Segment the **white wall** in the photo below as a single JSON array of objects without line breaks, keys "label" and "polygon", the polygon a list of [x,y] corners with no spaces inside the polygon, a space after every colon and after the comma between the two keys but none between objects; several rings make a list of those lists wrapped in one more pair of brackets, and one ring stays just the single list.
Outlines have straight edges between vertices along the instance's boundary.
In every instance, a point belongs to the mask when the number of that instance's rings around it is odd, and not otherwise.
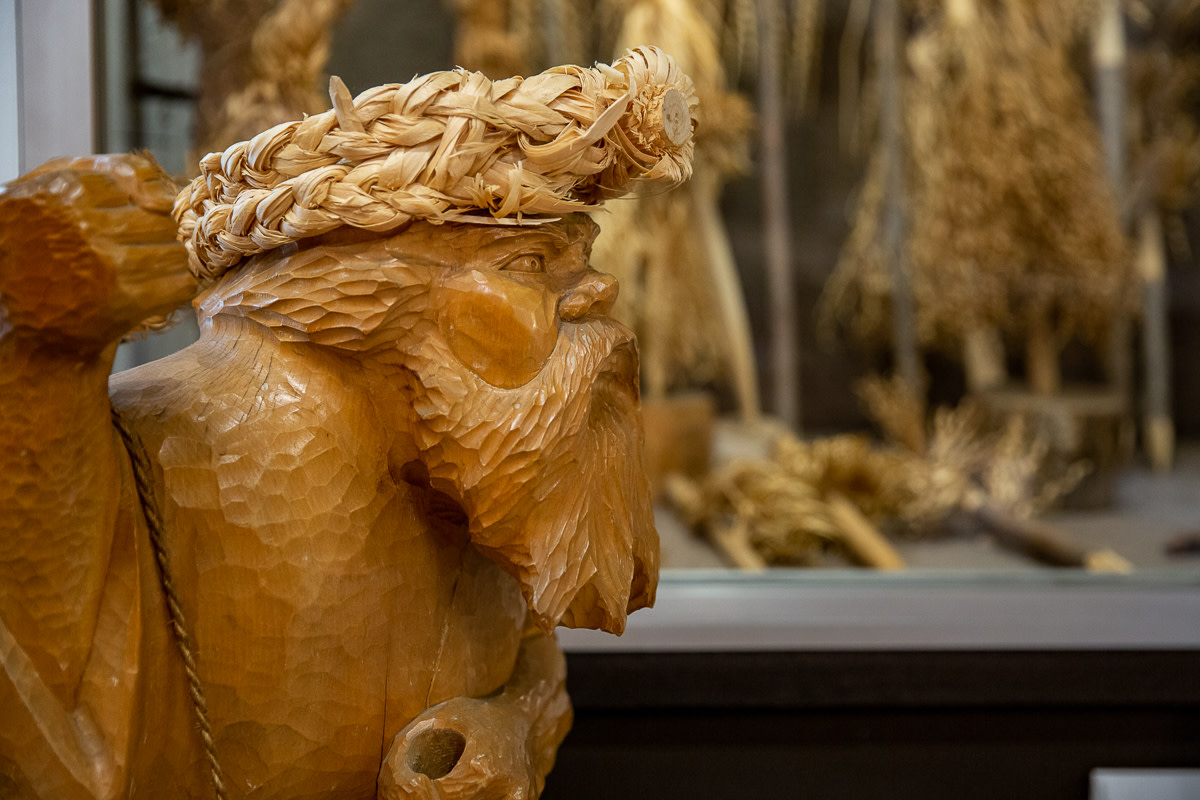
[{"label": "white wall", "polygon": [[18,78],[16,0],[0,0],[0,183],[16,178],[20,171],[19,103]]},{"label": "white wall", "polygon": [[[20,171],[25,172],[56,156],[90,154],[94,146],[91,9],[90,0],[16,0],[17,91],[19,107]],[[11,5],[14,0],[0,0]]]}]

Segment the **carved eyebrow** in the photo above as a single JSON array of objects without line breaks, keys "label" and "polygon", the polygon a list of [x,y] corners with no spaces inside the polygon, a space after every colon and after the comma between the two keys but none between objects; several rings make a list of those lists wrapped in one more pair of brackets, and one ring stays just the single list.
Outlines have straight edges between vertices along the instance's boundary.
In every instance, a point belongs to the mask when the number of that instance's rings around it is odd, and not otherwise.
[{"label": "carved eyebrow", "polygon": [[533,230],[516,233],[502,237],[496,241],[496,246],[541,247],[547,247],[558,249],[561,245],[559,238],[542,231]]},{"label": "carved eyebrow", "polygon": [[562,247],[551,237],[541,234],[532,233],[509,237],[504,237],[486,246],[479,251],[480,261],[498,269],[503,267],[511,261],[522,256],[534,255],[545,258],[550,258],[561,251]]}]

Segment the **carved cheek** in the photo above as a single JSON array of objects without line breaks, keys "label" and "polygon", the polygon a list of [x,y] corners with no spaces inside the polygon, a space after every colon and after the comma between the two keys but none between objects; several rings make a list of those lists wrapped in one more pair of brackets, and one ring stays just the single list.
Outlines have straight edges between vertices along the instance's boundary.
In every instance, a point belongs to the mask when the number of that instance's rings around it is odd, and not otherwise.
[{"label": "carved cheek", "polygon": [[540,371],[554,348],[558,332],[554,295],[546,288],[490,271],[469,270],[447,277],[436,286],[431,299],[438,314],[440,330],[457,358],[489,384],[502,388],[514,388],[528,382]]}]

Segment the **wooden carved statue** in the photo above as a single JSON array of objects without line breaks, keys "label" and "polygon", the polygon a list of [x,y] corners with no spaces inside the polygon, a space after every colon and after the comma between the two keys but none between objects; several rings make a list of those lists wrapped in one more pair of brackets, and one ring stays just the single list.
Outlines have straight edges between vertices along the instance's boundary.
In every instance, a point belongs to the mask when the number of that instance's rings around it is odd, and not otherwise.
[{"label": "wooden carved statue", "polygon": [[200,49],[194,139],[196,157],[254,135],[265,128],[308,114],[322,112],[330,107],[321,90],[334,27],[354,0],[150,0],[166,21],[173,23],[183,38],[195,42]]},{"label": "wooden carved statue", "polygon": [[[628,612],[653,603],[658,547],[640,455],[637,355],[632,335],[609,318],[616,283],[587,265],[596,225],[575,211],[625,191],[638,179],[677,184],[691,172],[690,81],[658,50],[646,49],[593,69],[566,67],[500,83],[460,70],[373,89],[354,99],[335,81],[334,111],[279,126],[203,160],[201,175],[177,197],[152,161],[132,155],[56,161],[0,191],[0,673],[0,798],[536,798],[571,720],[564,665],[551,631],[559,624],[622,632]],[[139,323],[194,296],[201,340],[172,357],[108,378],[116,342]]]}]

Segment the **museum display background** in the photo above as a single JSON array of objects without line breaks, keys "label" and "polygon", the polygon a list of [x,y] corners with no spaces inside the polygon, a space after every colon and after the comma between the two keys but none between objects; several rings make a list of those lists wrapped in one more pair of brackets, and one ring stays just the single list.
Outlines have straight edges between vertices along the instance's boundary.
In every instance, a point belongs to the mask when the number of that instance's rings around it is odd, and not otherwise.
[{"label": "museum display background", "polygon": [[[578,720],[547,785],[547,797],[789,797],[793,796],[918,797],[1085,797],[1087,770],[1102,766],[1200,766],[1200,697],[1190,676],[1200,673],[1200,571],[1195,560],[1167,560],[1158,546],[1166,537],[1200,529],[1200,369],[1200,273],[1192,263],[1171,263],[1169,273],[1174,364],[1173,400],[1181,446],[1177,471],[1154,477],[1139,463],[1113,484],[1118,510],[1073,512],[1071,528],[1124,547],[1140,568],[1130,576],[1099,576],[1042,569],[968,539],[942,547],[920,543],[904,553],[915,570],[900,576],[845,570],[737,575],[725,570],[672,569],[671,538],[665,543],[659,609],[632,618],[626,640],[564,636]],[[849,228],[848,206],[862,169],[837,157],[836,53],[847,3],[829,3],[820,103],[812,116],[789,122],[789,176],[801,358],[800,404],[806,433],[860,429],[866,424],[850,389],[872,360],[844,345],[817,342],[816,302]],[[196,56],[156,25],[152,9],[110,0],[95,6],[100,151],[148,147],[172,170],[182,167]],[[329,69],[355,90],[451,65],[451,19],[441,4],[359,0],[336,30]],[[742,273],[760,364],[766,366],[766,312],[757,182],[751,175],[730,185],[722,204]],[[929,357],[934,397],[954,398],[963,385],[953,366]],[[126,365],[146,358],[188,336],[182,327],[173,342],[139,344],[128,350]],[[680,559],[711,568],[720,562],[690,549],[679,535]],[[1195,232],[1195,214],[1183,218]]]}]

